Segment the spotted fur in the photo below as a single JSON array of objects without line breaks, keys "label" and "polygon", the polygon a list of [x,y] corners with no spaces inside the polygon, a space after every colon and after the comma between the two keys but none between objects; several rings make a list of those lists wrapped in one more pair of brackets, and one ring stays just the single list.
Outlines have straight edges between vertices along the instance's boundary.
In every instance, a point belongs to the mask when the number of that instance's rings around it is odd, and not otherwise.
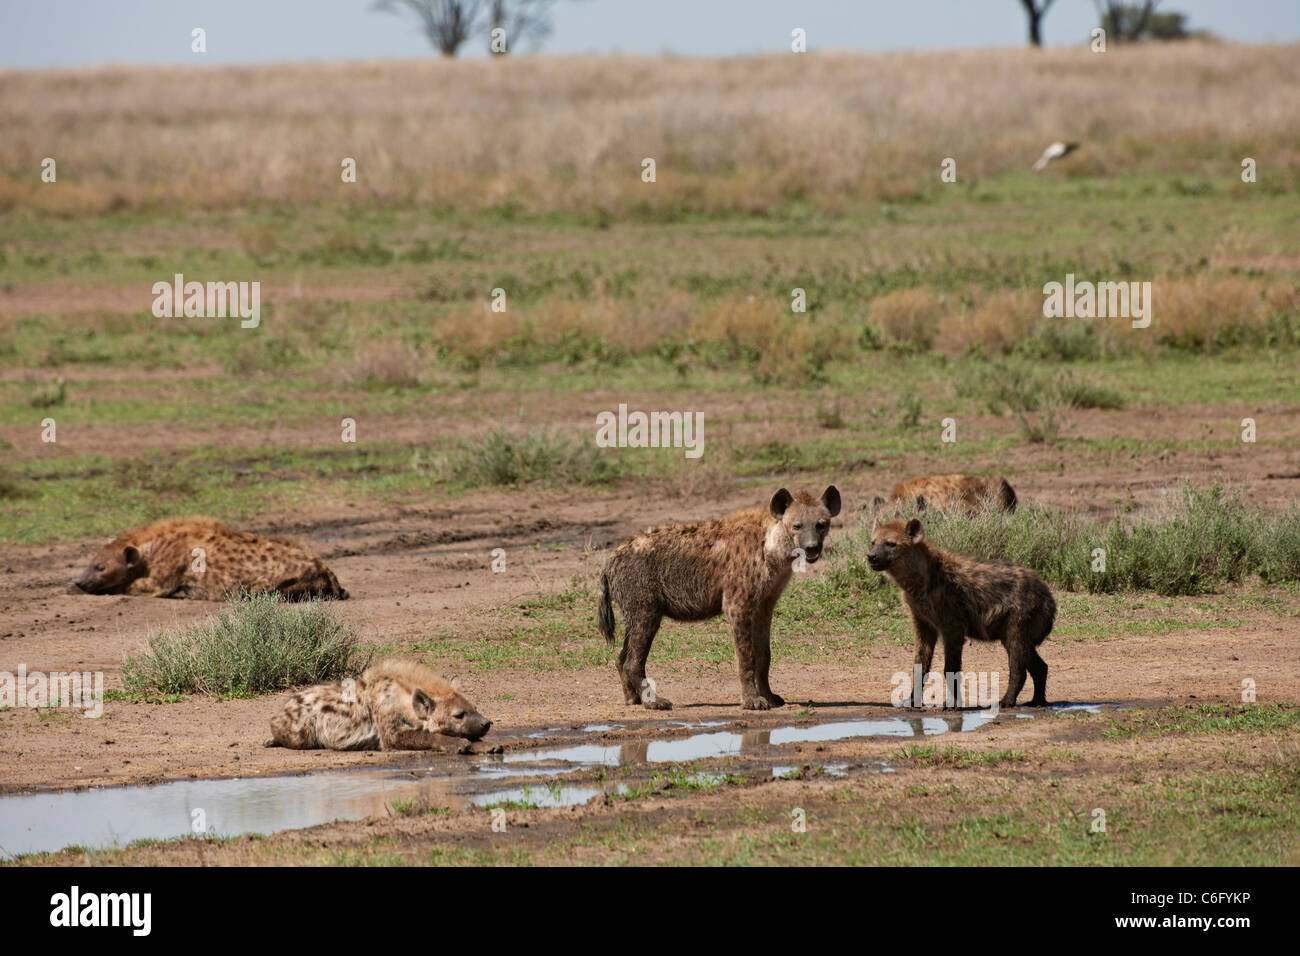
[{"label": "spotted fur", "polygon": [[776,493],[767,508],[754,508],[710,521],[648,529],[620,544],[603,567],[598,613],[600,631],[609,643],[614,641],[613,603],[624,613],[625,638],[617,663],[627,704],[640,703],[650,709],[670,709],[671,701],[646,693],[645,665],[651,645],[663,618],[698,622],[724,613],[732,627],[743,708],[765,710],[785,702],[769,688],[770,628],[773,611],[792,574],[792,563],[801,556],[810,563],[819,560],[832,518],[840,512],[840,493],[831,485],[819,500],[804,492],[792,496],[785,488]]}]

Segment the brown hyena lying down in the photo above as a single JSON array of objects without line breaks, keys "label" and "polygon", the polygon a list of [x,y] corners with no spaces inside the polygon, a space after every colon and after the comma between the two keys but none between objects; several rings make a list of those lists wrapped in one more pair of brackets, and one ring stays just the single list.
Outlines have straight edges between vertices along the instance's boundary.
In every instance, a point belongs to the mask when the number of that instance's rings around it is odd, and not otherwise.
[{"label": "brown hyena lying down", "polygon": [[288,600],[319,598],[347,599],[348,595],[329,568],[312,551],[289,539],[236,532],[210,517],[167,518],[117,538],[100,550],[74,587],[88,594],[131,594],[216,601],[241,591],[276,591]]},{"label": "brown hyena lying down", "polygon": [[370,750],[410,750],[429,749],[466,751],[469,741],[479,740],[492,726],[459,691],[456,681],[449,682],[420,663],[399,659],[388,659],[368,668],[359,680],[310,687],[291,695],[282,712],[271,720],[272,737],[265,745],[299,749]]},{"label": "brown hyena lying down", "polygon": [[642,691],[649,685],[645,673],[646,657],[663,618],[698,622],[724,613],[731,624],[744,709],[765,710],[785,703],[769,686],[771,618],[776,604],[791,577],[793,562],[802,557],[811,564],[819,559],[831,519],[841,511],[840,493],[831,485],[819,500],[804,492],[792,496],[785,488],[776,493],[767,508],[753,508],[711,521],[650,529],[621,543],[602,570],[598,628],[607,641],[613,642],[615,625],[611,601],[619,606],[624,616],[625,640],[617,662],[627,704],[642,703],[647,709],[671,709],[670,701]]},{"label": "brown hyena lying down", "polygon": [[960,474],[914,477],[896,485],[889,500],[879,497],[874,500],[875,507],[879,508],[891,502],[915,502],[917,509],[923,511],[930,508],[946,511],[978,512],[990,504],[1007,512],[1014,512],[1017,504],[1016,494],[1005,478],[994,479]]},{"label": "brown hyena lying down", "polygon": [[[930,545],[924,538],[920,520],[882,522],[874,528],[867,560],[871,568],[898,583],[915,627],[915,662],[922,680],[929,673],[936,641],[943,638],[946,674],[960,674],[963,645],[967,637],[981,641],[1000,641],[1008,652],[1010,682],[999,706],[1014,707],[1028,671],[1033,678],[1034,694],[1029,706],[1046,706],[1045,689],[1048,667],[1036,650],[1053,628],[1057,605],[1050,591],[1033,570],[954,554]],[[949,695],[954,683],[946,681],[945,707],[961,704]]]}]

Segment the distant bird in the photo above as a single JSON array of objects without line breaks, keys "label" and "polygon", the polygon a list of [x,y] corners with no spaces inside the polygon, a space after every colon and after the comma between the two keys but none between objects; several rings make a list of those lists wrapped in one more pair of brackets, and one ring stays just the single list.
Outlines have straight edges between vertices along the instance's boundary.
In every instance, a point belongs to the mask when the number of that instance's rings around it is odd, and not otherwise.
[{"label": "distant bird", "polygon": [[35,408],[48,408],[64,404],[67,394],[65,377],[59,375],[53,386],[45,386],[36,388],[28,400],[28,404]]},{"label": "distant bird", "polygon": [[1051,162],[1062,158],[1077,149],[1080,144],[1076,142],[1066,143],[1057,141],[1048,146],[1033,167],[1033,171],[1040,172]]}]

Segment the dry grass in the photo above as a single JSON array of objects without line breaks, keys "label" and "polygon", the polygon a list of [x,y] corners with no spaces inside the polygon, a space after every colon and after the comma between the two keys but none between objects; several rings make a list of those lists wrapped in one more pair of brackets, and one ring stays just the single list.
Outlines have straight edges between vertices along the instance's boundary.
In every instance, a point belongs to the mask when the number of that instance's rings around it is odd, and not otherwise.
[{"label": "dry grass", "polygon": [[[762,210],[797,197],[826,208],[860,196],[902,201],[933,185],[941,158],[955,156],[962,181],[1027,167],[1047,142],[1064,137],[1085,140],[1074,171],[1095,175],[1124,171],[1195,173],[1252,154],[1274,169],[1296,165],[1300,86],[1298,47],[1184,43],[1092,53],[1084,49],[1013,49],[875,54],[826,53],[713,60],[632,56],[328,64],[235,68],[119,68],[0,72],[0,109],[7,133],[0,142],[0,209],[27,207],[71,215],[159,201],[190,207],[222,207],[261,199],[445,204],[461,208],[630,209],[669,216],[685,208],[712,211]],[[39,163],[47,155],[59,162],[58,188],[39,182]],[[658,183],[642,184],[639,164],[646,155],[658,160]],[[359,182],[341,183],[340,161],[356,157]],[[267,237],[250,234],[243,242],[262,249]]]},{"label": "dry grass", "polygon": [[925,351],[930,349],[944,319],[945,305],[938,296],[926,289],[902,289],[884,293],[871,303],[870,317],[886,334],[892,343],[910,349]]},{"label": "dry grass", "polygon": [[982,344],[989,354],[1006,354],[1033,335],[1036,329],[1044,322],[1061,320],[1047,320],[1043,318],[1043,295],[1037,291],[998,292],[985,297],[972,309],[946,314],[939,328],[937,344],[941,351],[956,354],[977,343]]}]

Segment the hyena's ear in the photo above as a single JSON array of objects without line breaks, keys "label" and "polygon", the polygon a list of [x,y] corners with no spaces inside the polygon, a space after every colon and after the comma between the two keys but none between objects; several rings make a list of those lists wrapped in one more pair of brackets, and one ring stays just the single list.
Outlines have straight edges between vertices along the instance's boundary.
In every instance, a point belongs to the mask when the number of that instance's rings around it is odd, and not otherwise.
[{"label": "hyena's ear", "polygon": [[461,687],[458,675],[453,675],[450,680],[450,684],[453,690],[460,692]]},{"label": "hyena's ear", "polygon": [[924,495],[916,495],[916,510],[921,511],[927,510],[928,506],[928,502]]},{"label": "hyena's ear", "polygon": [[837,488],[833,485],[827,487],[822,496],[822,500],[832,517],[836,516],[840,513],[842,504],[840,494]]},{"label": "hyena's ear", "polygon": [[913,543],[919,543],[923,537],[923,531],[921,521],[916,518],[911,518],[906,525],[905,532]]},{"label": "hyena's ear", "polygon": [[884,497],[876,495],[873,500],[872,505],[872,509],[879,510],[886,504],[886,500]]},{"label": "hyena's ear", "polygon": [[782,518],[784,514],[793,500],[793,497],[787,489],[782,488],[772,497],[769,507],[771,515],[778,520]]},{"label": "hyena's ear", "polygon": [[413,708],[417,717],[424,719],[431,717],[436,709],[435,703],[423,690],[416,688],[413,694]]},{"label": "hyena's ear", "polygon": [[140,563],[141,558],[140,553],[136,547],[127,545],[123,553],[125,562],[128,568],[133,567]]}]

